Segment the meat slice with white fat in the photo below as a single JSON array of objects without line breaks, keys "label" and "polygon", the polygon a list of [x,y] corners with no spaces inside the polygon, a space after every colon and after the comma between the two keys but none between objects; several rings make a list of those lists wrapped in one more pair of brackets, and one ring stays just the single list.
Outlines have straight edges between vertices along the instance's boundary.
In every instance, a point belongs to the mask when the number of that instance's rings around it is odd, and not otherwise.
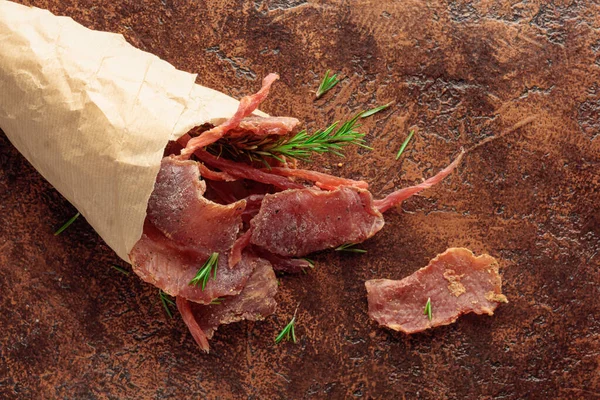
[{"label": "meat slice with white fat", "polygon": [[[469,313],[493,315],[494,311],[500,303],[506,303],[507,299],[502,293],[502,284],[497,261],[489,255],[475,256],[470,250],[463,248],[450,248],[433,259],[428,265],[402,280],[376,279],[367,281],[365,285],[367,290],[369,316],[383,326],[409,334],[420,332],[430,328],[455,322],[459,316]],[[425,309],[429,299],[431,320]]]}]

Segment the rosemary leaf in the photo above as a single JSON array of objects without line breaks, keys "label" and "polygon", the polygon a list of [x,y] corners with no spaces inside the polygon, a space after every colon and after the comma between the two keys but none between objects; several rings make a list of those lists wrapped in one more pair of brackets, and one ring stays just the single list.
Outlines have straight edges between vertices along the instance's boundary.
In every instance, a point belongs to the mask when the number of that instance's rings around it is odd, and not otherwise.
[{"label": "rosemary leaf", "polygon": [[216,279],[217,270],[219,257],[219,253],[213,252],[209,257],[202,267],[198,271],[196,275],[189,283],[190,286],[198,286],[200,283],[203,291],[205,288],[207,283],[211,276],[211,271],[213,274],[213,279]]},{"label": "rosemary leaf", "polygon": [[330,74],[330,70],[327,70],[323,79],[317,91],[316,95],[316,99],[318,99],[323,95],[330,90],[340,82],[337,78],[337,74],[333,74],[332,76],[328,75]]},{"label": "rosemary leaf", "polygon": [[170,296],[163,291],[159,289],[159,297],[167,315],[171,318],[173,317],[172,311],[170,310],[170,306],[174,306],[175,302],[170,298]]},{"label": "rosemary leaf", "polygon": [[352,247],[358,243],[347,243],[342,245],[341,245],[334,249],[336,251],[353,252],[362,254],[367,253],[367,250]]},{"label": "rosemary leaf", "polygon": [[295,343],[297,342],[295,334],[294,326],[296,321],[296,316],[294,315],[292,319],[283,329],[275,339],[275,343],[278,344],[285,338],[288,341],[292,340],[294,344]]},{"label": "rosemary leaf", "polygon": [[366,118],[375,114],[389,107],[394,102],[391,102],[384,105],[380,106],[364,112],[360,114],[361,118]]},{"label": "rosemary leaf", "polygon": [[130,274],[128,271],[116,265],[111,265],[111,269],[112,268],[121,273],[127,276],[131,275]]},{"label": "rosemary leaf", "polygon": [[63,232],[65,230],[80,216],[80,213],[78,212],[71,218],[61,227],[54,233],[54,236],[56,236]]},{"label": "rosemary leaf", "polygon": [[398,160],[404,151],[409,142],[413,136],[414,135],[414,131],[410,131],[410,132],[408,136],[403,143],[400,148],[396,156],[396,160]]},{"label": "rosemary leaf", "polygon": [[427,316],[430,322],[432,319],[432,311],[431,300],[429,297],[425,306],[423,314]]}]

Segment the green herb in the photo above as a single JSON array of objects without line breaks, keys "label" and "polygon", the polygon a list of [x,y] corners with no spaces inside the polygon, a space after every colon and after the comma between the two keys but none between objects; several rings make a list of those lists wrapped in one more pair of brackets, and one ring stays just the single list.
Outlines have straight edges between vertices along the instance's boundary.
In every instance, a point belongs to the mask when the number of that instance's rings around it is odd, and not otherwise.
[{"label": "green herb", "polygon": [[365,118],[373,115],[389,107],[394,102],[391,102],[384,105],[380,106],[364,112],[360,114],[361,118]]},{"label": "green herb", "polygon": [[219,253],[213,252],[204,264],[198,271],[196,275],[189,283],[190,286],[197,286],[201,283],[202,290],[204,290],[207,283],[210,278],[212,271],[213,273],[213,279],[216,279],[217,269],[218,265]]},{"label": "green herb", "polygon": [[349,252],[360,253],[362,254],[367,253],[367,250],[355,248],[353,247],[358,243],[348,243],[341,245],[333,250],[338,251],[342,251]]},{"label": "green herb", "polygon": [[303,258],[303,260],[304,260],[308,263],[310,268],[314,268],[315,264],[314,260],[307,258]]},{"label": "green herb", "polygon": [[111,265],[111,269],[112,268],[125,275],[128,276],[131,274],[126,270],[116,265]]},{"label": "green herb", "polygon": [[281,342],[284,338],[288,341],[293,341],[293,343],[297,343],[296,337],[295,334],[295,327],[296,317],[297,307],[296,310],[292,319],[283,329],[275,339],[275,343],[277,344]]},{"label": "green herb", "polygon": [[213,299],[210,303],[210,305],[220,305],[224,300],[224,298],[217,298]]},{"label": "green herb", "polygon": [[430,322],[432,319],[432,311],[431,300],[432,299],[428,298],[423,314],[427,316]]},{"label": "green herb", "polygon": [[71,218],[61,227],[54,233],[54,236],[56,236],[63,232],[65,230],[80,216],[80,213],[78,212]]},{"label": "green herb", "polygon": [[171,318],[173,317],[170,307],[175,305],[175,303],[170,297],[168,294],[161,290],[159,290],[159,297],[167,315]]},{"label": "green herb", "polygon": [[332,76],[329,76],[331,70],[327,70],[323,79],[317,91],[316,95],[316,99],[318,99],[323,95],[330,90],[340,82],[337,78],[337,74],[333,74]]},{"label": "green herb", "polygon": [[410,132],[408,136],[403,143],[400,148],[396,156],[396,160],[398,160],[402,154],[409,142],[413,136],[414,135],[414,131],[410,131]]},{"label": "green herb", "polygon": [[310,135],[306,130],[302,130],[292,137],[278,137],[268,136],[260,138],[254,137],[227,138],[221,139],[206,149],[215,155],[225,152],[234,159],[247,157],[251,161],[259,161],[269,167],[268,158],[284,162],[284,158],[296,159],[308,162],[312,153],[331,153],[343,157],[341,151],[343,147],[353,144],[369,149],[364,143],[364,134],[355,130],[361,126],[357,124],[361,113],[339,126],[339,120],[324,130],[319,130]]}]

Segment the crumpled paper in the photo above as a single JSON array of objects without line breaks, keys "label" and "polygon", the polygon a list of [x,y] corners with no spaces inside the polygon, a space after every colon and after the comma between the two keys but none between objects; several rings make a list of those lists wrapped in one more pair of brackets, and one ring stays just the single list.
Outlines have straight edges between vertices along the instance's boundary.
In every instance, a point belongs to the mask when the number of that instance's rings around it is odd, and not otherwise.
[{"label": "crumpled paper", "polygon": [[55,16],[48,11],[0,0],[0,127],[14,145],[43,176],[49,182],[76,207],[103,239],[122,259],[129,261],[129,252],[141,236],[148,200],[154,186],[164,149],[169,140],[177,139],[195,126],[229,117],[236,111],[239,101],[214,90],[195,84],[196,75],[180,71],[168,63],[127,43],[122,35],[91,30],[66,17]]}]

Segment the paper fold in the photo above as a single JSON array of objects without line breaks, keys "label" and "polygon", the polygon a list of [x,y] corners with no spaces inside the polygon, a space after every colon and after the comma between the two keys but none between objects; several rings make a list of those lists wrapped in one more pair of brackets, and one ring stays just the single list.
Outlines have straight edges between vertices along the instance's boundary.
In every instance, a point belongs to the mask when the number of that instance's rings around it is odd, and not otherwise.
[{"label": "paper fold", "polygon": [[129,262],[128,253],[141,236],[148,198],[152,191],[164,149],[168,141],[179,137],[195,126],[231,116],[237,108],[238,101],[217,91],[195,84],[196,75],[180,71],[168,63],[151,54],[135,48],[126,42],[122,35],[90,30],[66,17],[57,17],[47,11],[0,0],[0,127],[14,145],[45,178],[76,207],[105,241],[123,259]]}]

